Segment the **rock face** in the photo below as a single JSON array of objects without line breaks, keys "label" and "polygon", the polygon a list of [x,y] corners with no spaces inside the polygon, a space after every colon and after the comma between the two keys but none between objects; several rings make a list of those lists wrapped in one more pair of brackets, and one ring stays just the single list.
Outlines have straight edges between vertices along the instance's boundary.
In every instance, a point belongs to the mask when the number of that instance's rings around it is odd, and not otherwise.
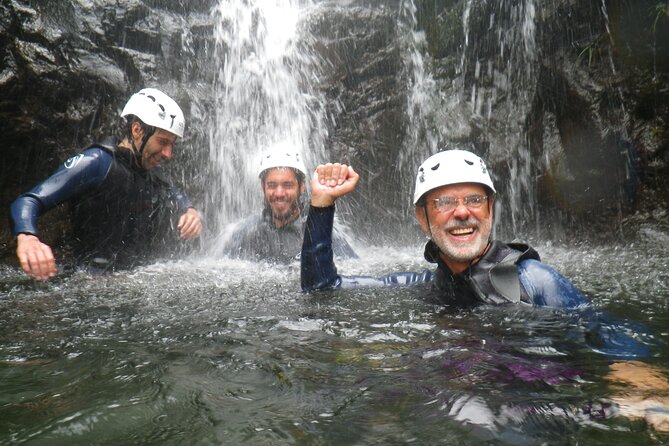
[{"label": "rock face", "polygon": [[[631,222],[659,221],[666,225],[669,140],[669,15],[666,4],[655,0],[632,2],[609,0],[586,5],[575,0],[494,2],[455,0],[407,2],[398,0],[382,2],[346,1],[324,3],[308,21],[316,49],[328,67],[319,82],[328,99],[329,135],[326,145],[333,159],[346,160],[359,167],[364,179],[346,217],[366,236],[380,232],[368,221],[383,219],[383,227],[402,226],[412,216],[406,189],[399,193],[398,182],[411,185],[416,160],[437,147],[468,145],[489,159],[507,206],[513,209],[500,215],[505,227],[523,231],[540,226],[542,235],[559,235],[564,228],[596,228],[591,235],[618,236]],[[210,59],[214,51],[212,9],[218,1],[121,0],[45,1],[11,0],[0,4],[0,129],[4,143],[0,149],[0,211],[6,215],[10,201],[48,175],[62,160],[104,135],[118,132],[118,113],[131,93],[145,86],[160,87],[182,104],[188,120],[187,133],[168,172],[204,210],[207,206],[208,128],[212,113],[211,91],[215,81]],[[431,77],[436,114],[429,116],[415,112],[408,98],[416,84],[416,62],[406,55],[413,26],[423,32],[416,46]],[[57,210],[41,220],[45,237],[58,241],[67,231],[65,212]],[[5,218],[0,221],[1,251],[13,249]],[[407,155],[409,146],[423,146],[415,155]]]},{"label": "rock face", "polygon": [[[630,223],[646,217],[666,225],[668,139],[669,10],[665,2],[650,1],[630,2],[615,0],[588,3],[574,1],[540,2],[523,0],[512,2],[489,2],[465,1],[425,2],[419,25],[428,31],[429,49],[444,85],[449,86],[458,75],[472,113],[467,119],[477,130],[468,139],[495,161],[493,172],[511,172],[512,182],[502,180],[502,196],[514,196],[517,200],[513,226],[536,225],[544,234],[557,235],[566,228],[587,230],[587,237],[620,235]],[[454,54],[460,55],[460,72],[453,74]],[[469,19],[463,27],[463,15]]]},{"label": "rock face", "polygon": [[[132,93],[146,86],[156,86],[169,93],[181,104],[186,104],[184,112],[190,116],[189,105],[198,103],[191,99],[198,83],[209,83],[206,70],[200,70],[212,32],[209,17],[210,1],[189,1],[187,11],[181,2],[161,1],[145,2],[135,0],[121,1],[51,1],[35,2],[13,0],[0,4],[0,48],[2,63],[0,74],[0,130],[4,142],[0,150],[0,209],[5,216],[10,202],[20,193],[26,191],[49,174],[63,160],[105,135],[118,134],[120,109]],[[43,235],[49,240],[59,239],[66,230],[64,210],[58,210],[46,215],[41,224]],[[182,147],[202,146],[204,131],[191,124]],[[0,228],[4,248],[10,239],[7,220],[2,218]]]}]

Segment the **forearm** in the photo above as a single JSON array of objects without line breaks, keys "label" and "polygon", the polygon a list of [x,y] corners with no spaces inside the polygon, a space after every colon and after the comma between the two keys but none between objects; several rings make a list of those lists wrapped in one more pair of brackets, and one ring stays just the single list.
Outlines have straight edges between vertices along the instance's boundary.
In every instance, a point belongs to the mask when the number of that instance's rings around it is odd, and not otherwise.
[{"label": "forearm", "polygon": [[35,197],[29,194],[23,194],[16,199],[10,206],[10,221],[12,234],[16,236],[21,233],[28,234],[38,235],[37,223],[43,207],[40,201]]},{"label": "forearm", "polygon": [[183,193],[174,187],[170,187],[170,191],[173,199],[176,204],[179,214],[182,214],[188,211],[188,209],[196,209],[188,197]]},{"label": "forearm", "polygon": [[89,149],[80,155],[72,158],[62,165],[48,178],[28,192],[21,195],[10,205],[10,219],[13,235],[24,233],[38,235],[37,223],[40,215],[58,205],[101,184],[107,173],[112,160],[111,156],[100,149]]},{"label": "forearm", "polygon": [[332,235],[334,216],[334,206],[320,208],[311,206],[306,222],[301,257],[301,282],[302,290],[306,292],[332,288],[337,288],[340,281],[333,259],[332,242]]}]

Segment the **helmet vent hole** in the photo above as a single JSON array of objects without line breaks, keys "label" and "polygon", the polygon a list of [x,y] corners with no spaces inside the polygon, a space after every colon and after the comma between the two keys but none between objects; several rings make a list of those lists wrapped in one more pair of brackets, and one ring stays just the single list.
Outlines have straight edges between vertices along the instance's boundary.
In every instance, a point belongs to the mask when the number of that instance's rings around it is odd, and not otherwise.
[{"label": "helmet vent hole", "polygon": [[435,171],[440,167],[440,163],[436,164],[435,166],[431,167],[431,170]]}]

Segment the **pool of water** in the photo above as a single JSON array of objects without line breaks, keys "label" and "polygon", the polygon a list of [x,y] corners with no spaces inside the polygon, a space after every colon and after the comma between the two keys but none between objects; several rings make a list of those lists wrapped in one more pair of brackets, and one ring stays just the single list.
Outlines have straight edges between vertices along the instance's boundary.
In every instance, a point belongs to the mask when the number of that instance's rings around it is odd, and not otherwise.
[{"label": "pool of water", "polygon": [[[617,392],[605,378],[612,360],[591,343],[587,318],[578,312],[516,307],[481,308],[464,311],[439,307],[422,299],[427,289],[420,287],[341,291],[305,295],[299,291],[299,265],[268,265],[241,261],[193,258],[181,261],[155,264],[135,271],[104,276],[75,273],[44,283],[32,282],[11,266],[0,266],[0,444],[68,445],[113,444],[387,445],[414,444],[665,444],[669,439],[650,428],[644,421],[621,416],[609,402]],[[563,272],[612,315],[644,324],[619,327],[653,348],[646,362],[668,370],[669,274],[666,235],[656,231],[643,243],[598,247],[537,246],[545,260]],[[420,247],[401,249],[374,247],[360,250],[361,260],[338,262],[340,273],[352,274],[424,269]]]}]

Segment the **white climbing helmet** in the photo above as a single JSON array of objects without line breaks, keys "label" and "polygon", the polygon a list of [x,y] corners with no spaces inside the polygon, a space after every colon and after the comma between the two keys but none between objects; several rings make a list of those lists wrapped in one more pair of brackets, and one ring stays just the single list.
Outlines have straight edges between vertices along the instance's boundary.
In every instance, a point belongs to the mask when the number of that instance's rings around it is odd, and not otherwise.
[{"label": "white climbing helmet", "polygon": [[121,112],[121,116],[135,115],[147,125],[162,129],[171,132],[179,137],[183,137],[185,126],[184,114],[176,102],[171,98],[161,91],[154,88],[145,88],[132,95]]},{"label": "white climbing helmet", "polygon": [[300,153],[296,151],[293,145],[286,141],[281,141],[271,146],[268,150],[262,157],[260,161],[258,174],[260,178],[266,170],[281,167],[287,167],[295,169],[304,175],[307,176],[306,168]]},{"label": "white climbing helmet", "polygon": [[447,150],[435,154],[431,156],[421,164],[417,174],[413,202],[415,206],[424,194],[431,190],[442,186],[460,183],[479,183],[491,189],[493,193],[496,191],[488,171],[483,160],[475,154],[465,150]]}]

